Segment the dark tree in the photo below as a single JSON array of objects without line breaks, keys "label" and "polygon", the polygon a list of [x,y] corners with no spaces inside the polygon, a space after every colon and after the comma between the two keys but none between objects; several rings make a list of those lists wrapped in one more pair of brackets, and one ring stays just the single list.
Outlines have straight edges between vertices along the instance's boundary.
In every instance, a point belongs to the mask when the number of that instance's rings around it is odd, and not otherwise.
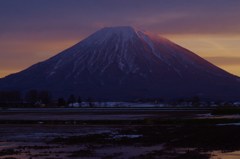
[{"label": "dark tree", "polygon": [[58,105],[59,107],[63,107],[66,106],[67,103],[66,102],[64,98],[59,98],[58,101]]},{"label": "dark tree", "polygon": [[89,97],[87,100],[87,101],[89,105],[89,107],[94,107],[94,103],[92,98]]},{"label": "dark tree", "polygon": [[81,107],[82,100],[80,96],[79,96],[77,101]]},{"label": "dark tree", "polygon": [[73,94],[69,96],[68,100],[68,104],[76,103],[76,99],[74,95]]},{"label": "dark tree", "polygon": [[21,92],[17,91],[0,91],[0,102],[1,106],[11,107],[15,107],[20,105],[22,103]]},{"label": "dark tree", "polygon": [[192,99],[192,105],[196,107],[200,106],[200,98],[198,96],[194,96]]},{"label": "dark tree", "polygon": [[25,96],[25,98],[26,102],[31,104],[32,106],[36,104],[39,100],[39,92],[36,90],[31,90],[27,92]]},{"label": "dark tree", "polygon": [[42,91],[40,92],[39,93],[39,99],[41,102],[42,103],[47,105],[51,103],[51,95],[49,91]]}]

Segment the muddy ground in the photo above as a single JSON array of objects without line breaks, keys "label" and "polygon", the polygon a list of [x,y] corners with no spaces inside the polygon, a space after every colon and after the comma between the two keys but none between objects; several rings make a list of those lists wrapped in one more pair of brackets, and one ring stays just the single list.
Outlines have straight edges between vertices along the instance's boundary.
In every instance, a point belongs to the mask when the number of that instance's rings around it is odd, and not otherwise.
[{"label": "muddy ground", "polygon": [[49,113],[43,112],[9,112],[0,112],[0,159],[12,159],[16,158],[25,159],[58,159],[79,158],[96,159],[100,158],[105,159],[183,159],[197,159],[224,158],[228,152],[232,156],[239,156],[238,150],[240,150],[240,126],[237,124],[240,123],[240,117],[236,115],[231,116],[215,115],[211,115],[211,112],[205,111],[190,111],[152,112],[117,112],[105,113],[97,112],[93,113],[75,112],[60,112]]}]

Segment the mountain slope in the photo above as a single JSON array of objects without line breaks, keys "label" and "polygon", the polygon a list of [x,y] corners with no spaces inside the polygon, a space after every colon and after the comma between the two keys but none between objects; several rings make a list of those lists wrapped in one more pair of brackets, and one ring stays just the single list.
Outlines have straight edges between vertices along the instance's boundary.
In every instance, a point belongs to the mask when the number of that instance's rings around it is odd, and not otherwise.
[{"label": "mountain slope", "polygon": [[240,92],[240,85],[239,78],[228,73],[208,62],[190,51],[179,46],[164,38],[160,37],[128,27],[111,27],[104,28],[91,35],[79,43],[55,56],[43,62],[36,64],[21,72],[8,76],[0,81],[0,89],[17,89],[21,90],[38,89],[47,89],[53,92],[57,96],[67,96],[73,93],[81,96],[85,98],[90,97],[101,100],[129,100],[143,98],[176,98],[196,96],[213,99],[235,99],[239,98]]}]

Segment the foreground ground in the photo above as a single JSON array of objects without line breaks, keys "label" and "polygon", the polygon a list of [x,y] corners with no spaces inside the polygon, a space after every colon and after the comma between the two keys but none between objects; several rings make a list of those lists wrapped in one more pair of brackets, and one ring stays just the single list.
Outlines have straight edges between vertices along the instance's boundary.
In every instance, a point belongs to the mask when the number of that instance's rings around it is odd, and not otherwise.
[{"label": "foreground ground", "polygon": [[166,109],[162,108],[142,109],[96,109],[18,109],[4,110],[0,111],[0,158],[5,159],[12,159],[16,158],[25,159],[54,159],[77,158],[98,159],[96,158],[109,159],[129,159],[188,159],[230,159],[235,159],[239,158],[240,142],[240,115],[211,115],[212,109],[176,109],[178,108]]}]

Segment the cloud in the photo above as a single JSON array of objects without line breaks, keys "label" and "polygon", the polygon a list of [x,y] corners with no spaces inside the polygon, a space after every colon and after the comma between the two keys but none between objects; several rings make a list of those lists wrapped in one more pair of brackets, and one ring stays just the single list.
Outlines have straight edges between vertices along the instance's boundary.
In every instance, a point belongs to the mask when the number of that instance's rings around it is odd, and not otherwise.
[{"label": "cloud", "polygon": [[[67,37],[78,35],[86,35],[102,26],[117,25],[133,25],[140,26],[144,29],[165,34],[172,34],[207,33],[240,33],[240,21],[238,20],[240,15],[240,1],[232,0],[218,0],[218,2],[206,0],[183,0],[179,1],[159,0],[123,0],[119,1],[105,0],[98,1],[98,0],[81,1],[75,0],[43,0],[39,1],[35,0],[23,0],[24,2],[17,0],[13,0],[9,1],[0,1],[0,36],[3,34],[13,34],[19,32],[30,34],[34,34],[38,36],[42,34],[53,36],[59,36],[63,34]],[[70,34],[65,34],[67,32]]]}]

